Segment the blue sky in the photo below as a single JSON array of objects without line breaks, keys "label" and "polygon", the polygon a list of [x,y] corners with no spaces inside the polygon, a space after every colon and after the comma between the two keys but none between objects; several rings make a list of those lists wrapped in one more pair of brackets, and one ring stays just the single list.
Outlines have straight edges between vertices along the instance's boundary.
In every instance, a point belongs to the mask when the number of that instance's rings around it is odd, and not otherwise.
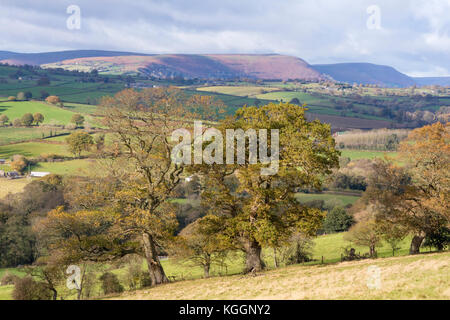
[{"label": "blue sky", "polygon": [[[277,53],[297,56],[311,63],[368,62],[393,66],[400,71],[413,76],[450,76],[450,0],[278,0],[224,0],[218,1],[196,0],[122,0],[0,0],[0,50],[23,52],[38,52],[77,49],[96,49],[129,51],[147,53]],[[68,5],[77,5],[81,11],[81,28],[72,30],[67,28],[66,22],[70,15],[66,12]]]}]

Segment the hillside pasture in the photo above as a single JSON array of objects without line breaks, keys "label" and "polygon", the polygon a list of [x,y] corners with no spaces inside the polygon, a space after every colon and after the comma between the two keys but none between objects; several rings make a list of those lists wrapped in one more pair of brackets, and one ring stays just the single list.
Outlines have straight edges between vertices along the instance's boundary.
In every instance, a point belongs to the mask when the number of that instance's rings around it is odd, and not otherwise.
[{"label": "hillside pasture", "polygon": [[71,155],[68,150],[66,145],[60,144],[55,144],[40,142],[29,142],[25,143],[22,143],[7,145],[0,146],[0,158],[9,158],[15,155],[22,155],[28,158],[40,156],[42,154],[55,154],[63,156],[69,156]]},{"label": "hillside pasture", "polygon": [[398,154],[397,152],[374,151],[364,150],[363,150],[342,149],[341,152],[341,157],[347,157],[351,159],[351,160],[368,159],[374,159],[378,158],[382,159],[386,156],[391,158],[395,158]]},{"label": "hillside pasture", "polygon": [[63,129],[49,126],[42,126],[38,127],[31,127],[27,128],[23,127],[0,127],[0,145],[2,145],[19,142],[23,142],[37,139],[41,139],[55,133],[60,134],[66,132]]},{"label": "hillside pasture", "polygon": [[[229,277],[216,277],[212,278],[178,282],[134,292],[126,292],[115,299],[157,300],[161,299],[226,300],[249,299],[267,300],[278,299],[282,300],[339,299],[450,299],[450,253],[446,253],[401,257],[373,260],[373,259],[322,266],[302,266],[298,265],[277,269],[262,273],[255,277],[238,275]],[[371,289],[368,284],[368,269],[374,266],[380,269],[380,287]]]},{"label": "hillside pasture", "polygon": [[30,114],[41,113],[44,117],[44,124],[68,124],[73,116],[74,112],[69,111],[40,101],[19,101],[15,102],[0,102],[0,114],[5,114],[12,121],[15,119],[20,118],[26,113],[32,113]]},{"label": "hillside pasture", "polygon": [[298,193],[297,192],[296,197],[298,201],[304,203],[310,201],[317,200],[321,200],[325,201],[330,200],[335,200],[339,202],[342,202],[342,206],[345,206],[349,204],[353,204],[357,201],[359,197],[356,196],[331,194],[326,193],[320,194],[316,194],[308,193],[310,194],[302,193]]}]

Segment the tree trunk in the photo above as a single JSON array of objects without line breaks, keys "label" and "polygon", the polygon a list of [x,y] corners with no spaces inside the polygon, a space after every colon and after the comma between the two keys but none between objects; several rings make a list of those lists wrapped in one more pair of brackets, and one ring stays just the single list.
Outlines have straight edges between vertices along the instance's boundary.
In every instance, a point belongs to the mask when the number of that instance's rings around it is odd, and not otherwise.
[{"label": "tree trunk", "polygon": [[58,294],[56,289],[52,288],[51,290],[53,293],[53,298],[51,299],[56,300],[57,300],[57,296]]},{"label": "tree trunk", "polygon": [[410,254],[412,255],[421,253],[420,252],[420,247],[425,237],[426,236],[420,235],[415,235],[412,239],[410,247]]},{"label": "tree trunk", "polygon": [[276,252],[276,248],[274,247],[273,249],[274,263],[275,268],[278,268],[278,261]]},{"label": "tree trunk", "polygon": [[375,246],[371,246],[370,249],[370,257],[372,258],[376,258],[377,256],[376,248]]},{"label": "tree trunk", "polygon": [[209,278],[210,266],[210,264],[208,263],[204,265],[204,276],[205,278]]},{"label": "tree trunk", "polygon": [[155,244],[151,236],[144,232],[143,237],[143,244],[145,256],[147,263],[150,276],[152,283],[152,285],[156,285],[169,282],[165,274],[158,257],[156,249]]},{"label": "tree trunk", "polygon": [[246,255],[246,264],[245,273],[256,272],[262,271],[264,268],[264,264],[261,258],[261,253],[262,249],[260,245],[257,241],[251,240],[247,240],[249,241],[244,242],[244,248]]}]

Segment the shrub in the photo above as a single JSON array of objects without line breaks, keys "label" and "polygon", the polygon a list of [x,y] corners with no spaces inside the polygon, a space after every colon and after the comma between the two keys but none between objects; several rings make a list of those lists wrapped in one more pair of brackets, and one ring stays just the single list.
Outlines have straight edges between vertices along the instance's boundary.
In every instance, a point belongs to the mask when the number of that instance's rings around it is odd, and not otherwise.
[{"label": "shrub", "polygon": [[78,126],[82,126],[85,120],[83,116],[79,114],[74,114],[71,119],[72,124],[73,122],[78,128]]},{"label": "shrub", "polygon": [[445,227],[441,227],[441,228],[433,233],[427,235],[425,239],[424,246],[434,247],[440,251],[444,250],[444,249],[450,245],[450,229]]},{"label": "shrub", "polygon": [[56,104],[60,103],[60,98],[57,96],[52,95],[50,96],[49,96],[44,100],[48,103],[56,105]]},{"label": "shrub", "polygon": [[25,278],[19,279],[15,282],[15,287],[12,295],[14,300],[50,300],[52,297],[52,293],[44,283],[35,281],[31,276],[26,276]]},{"label": "shrub", "polygon": [[24,126],[31,126],[33,124],[34,120],[34,118],[32,114],[31,113],[27,113],[22,116],[21,121]]},{"label": "shrub", "polygon": [[354,222],[353,217],[348,214],[346,210],[340,207],[334,207],[327,215],[324,221],[323,228],[325,232],[330,233],[340,232],[347,231],[351,226]]},{"label": "shrub", "polygon": [[12,161],[10,165],[12,170],[19,172],[23,172],[26,168],[28,166],[29,162],[24,156],[20,155],[14,155],[12,159]]},{"label": "shrub", "polygon": [[10,101],[16,101],[17,100],[15,96],[9,96],[8,99]]},{"label": "shrub", "polygon": [[14,127],[18,127],[22,126],[22,120],[18,118],[13,120],[13,125]]},{"label": "shrub", "polygon": [[311,261],[312,257],[312,250],[314,245],[313,241],[309,238],[301,234],[296,234],[291,237],[290,241],[290,245],[282,250],[282,259],[285,263],[287,265],[297,264],[305,262]]},{"label": "shrub", "polygon": [[132,263],[128,266],[127,270],[126,277],[127,284],[130,290],[133,290],[151,286],[151,279],[148,273],[142,270],[141,263]]},{"label": "shrub", "polygon": [[0,115],[0,125],[4,126],[5,125],[9,122],[9,118],[6,115],[2,114],[4,115]]},{"label": "shrub", "polygon": [[102,283],[102,288],[105,294],[122,293],[124,290],[123,286],[120,283],[118,277],[114,274],[110,272],[106,272],[99,278]]},{"label": "shrub", "polygon": [[0,280],[0,285],[3,286],[9,285],[13,285],[17,282],[16,281],[20,279],[19,277],[9,272],[6,272],[2,277]]},{"label": "shrub", "polygon": [[44,116],[40,113],[35,113],[33,116],[33,122],[37,124],[35,125],[38,125],[44,121]]}]

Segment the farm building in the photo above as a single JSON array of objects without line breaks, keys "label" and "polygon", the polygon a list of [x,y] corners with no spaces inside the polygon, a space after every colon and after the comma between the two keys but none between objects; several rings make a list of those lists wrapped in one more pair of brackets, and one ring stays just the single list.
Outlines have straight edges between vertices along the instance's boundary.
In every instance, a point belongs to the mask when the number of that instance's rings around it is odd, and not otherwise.
[{"label": "farm building", "polygon": [[6,162],[6,160],[4,159],[0,159],[0,164],[5,164]]},{"label": "farm building", "polygon": [[44,177],[50,174],[49,172],[31,172],[30,175],[30,177]]}]

